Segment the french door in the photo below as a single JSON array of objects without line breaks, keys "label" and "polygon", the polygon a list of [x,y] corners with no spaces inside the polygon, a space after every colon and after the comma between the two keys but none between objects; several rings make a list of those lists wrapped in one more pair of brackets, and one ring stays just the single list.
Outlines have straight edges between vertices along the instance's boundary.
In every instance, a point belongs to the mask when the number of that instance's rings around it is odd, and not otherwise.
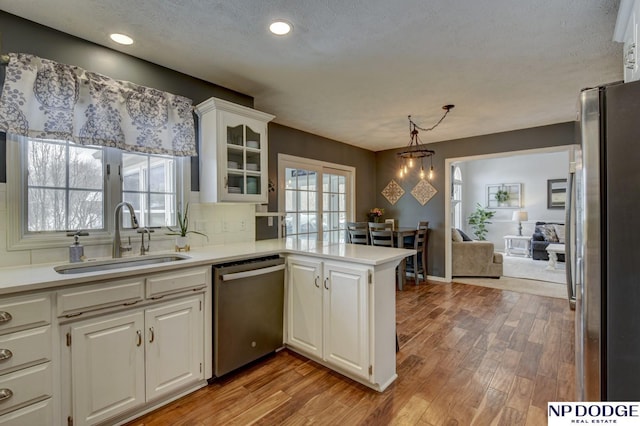
[{"label": "french door", "polygon": [[279,210],[285,213],[284,221],[285,233],[286,237],[294,237],[312,242],[319,241],[332,243],[345,241],[346,222],[351,220],[353,216],[353,201],[354,195],[353,186],[355,170],[351,167],[325,163],[281,154],[278,161],[279,167],[279,185],[280,191]]}]

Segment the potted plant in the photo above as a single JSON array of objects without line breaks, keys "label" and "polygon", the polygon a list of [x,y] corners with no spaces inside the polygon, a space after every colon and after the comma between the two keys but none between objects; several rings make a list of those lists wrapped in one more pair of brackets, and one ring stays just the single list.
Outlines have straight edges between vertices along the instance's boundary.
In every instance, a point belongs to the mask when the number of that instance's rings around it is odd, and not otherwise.
[{"label": "potted plant", "polygon": [[208,239],[207,235],[203,233],[197,231],[189,230],[189,219],[188,215],[189,203],[187,203],[184,212],[176,211],[178,226],[176,229],[170,227],[166,227],[172,232],[166,234],[176,236],[176,240],[175,247],[176,251],[190,251],[190,247],[189,243],[188,234],[192,233],[204,236]]},{"label": "potted plant", "polygon": [[508,192],[505,189],[501,189],[496,192],[495,197],[495,198],[501,206],[502,205],[508,201],[510,197]]},{"label": "potted plant", "polygon": [[486,240],[486,234],[488,231],[486,225],[492,223],[488,221],[495,215],[495,212],[487,210],[478,203],[474,212],[469,216],[468,220],[468,224],[472,227],[474,235],[478,238],[477,239],[482,241]]}]

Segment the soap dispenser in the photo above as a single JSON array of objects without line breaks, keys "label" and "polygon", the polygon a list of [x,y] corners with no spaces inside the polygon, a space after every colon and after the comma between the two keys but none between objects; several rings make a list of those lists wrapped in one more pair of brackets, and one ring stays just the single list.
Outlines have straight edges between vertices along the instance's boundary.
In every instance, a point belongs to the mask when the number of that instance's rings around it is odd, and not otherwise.
[{"label": "soap dispenser", "polygon": [[69,248],[69,262],[73,263],[82,262],[84,255],[84,247],[79,242],[79,233],[74,235],[74,242]]}]

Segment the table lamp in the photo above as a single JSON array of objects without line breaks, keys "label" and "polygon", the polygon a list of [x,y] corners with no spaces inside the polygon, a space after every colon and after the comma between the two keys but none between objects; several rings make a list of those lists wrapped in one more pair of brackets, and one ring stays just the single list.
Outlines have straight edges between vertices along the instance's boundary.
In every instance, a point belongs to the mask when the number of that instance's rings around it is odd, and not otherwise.
[{"label": "table lamp", "polygon": [[525,211],[514,211],[513,213],[512,220],[518,222],[518,236],[522,236],[522,222],[528,220],[528,213]]}]

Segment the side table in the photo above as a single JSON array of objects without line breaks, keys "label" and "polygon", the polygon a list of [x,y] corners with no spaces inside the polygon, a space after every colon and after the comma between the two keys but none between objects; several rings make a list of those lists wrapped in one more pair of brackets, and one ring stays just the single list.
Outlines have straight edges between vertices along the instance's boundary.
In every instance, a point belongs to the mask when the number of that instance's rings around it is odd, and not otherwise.
[{"label": "side table", "polygon": [[[524,255],[526,257],[530,257],[531,255],[530,251],[531,247],[531,236],[513,235],[504,235],[505,247],[505,252],[506,256],[520,255]],[[514,246],[513,241],[523,241],[525,247]]]}]

